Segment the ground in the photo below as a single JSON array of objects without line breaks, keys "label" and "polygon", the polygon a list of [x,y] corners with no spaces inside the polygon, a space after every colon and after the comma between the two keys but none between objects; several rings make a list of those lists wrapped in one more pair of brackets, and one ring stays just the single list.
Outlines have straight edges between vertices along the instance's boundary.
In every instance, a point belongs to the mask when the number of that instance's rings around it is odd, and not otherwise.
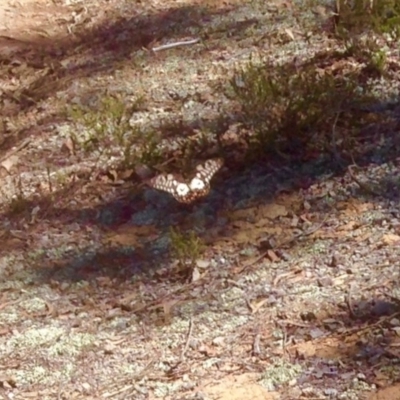
[{"label": "ground", "polygon": [[[328,19],[330,7],[320,4],[308,8],[291,1],[96,1],[4,1],[0,5],[1,128],[1,208],[0,397],[6,399],[327,399],[400,399],[400,335],[399,286],[400,246],[398,106],[386,111],[392,124],[382,132],[372,116],[364,135],[376,138],[363,163],[338,172],[314,161],[277,167],[273,160],[258,162],[239,168],[229,159],[215,177],[210,195],[190,207],[179,204],[170,196],[147,187],[132,171],[121,169],[122,151],[111,144],[101,151],[72,116],[71,106],[96,110],[105,94],[117,93],[137,105],[129,124],[163,130],[165,142],[198,138],[198,131],[212,129],[220,111],[231,104],[216,89],[241,65],[251,58],[273,57],[277,62],[293,57],[306,57],[334,43],[322,32],[306,32],[307,20]],[[185,46],[153,51],[157,46],[197,38],[202,40]],[[400,81],[389,77],[386,85],[396,93]],[[180,228],[174,237],[170,227]]]}]

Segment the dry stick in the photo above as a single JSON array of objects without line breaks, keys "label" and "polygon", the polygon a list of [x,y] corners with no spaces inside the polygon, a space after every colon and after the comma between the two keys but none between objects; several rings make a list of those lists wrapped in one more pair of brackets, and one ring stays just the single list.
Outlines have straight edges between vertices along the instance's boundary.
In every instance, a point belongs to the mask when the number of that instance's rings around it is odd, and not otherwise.
[{"label": "dry stick", "polygon": [[335,158],[339,165],[341,164],[340,156],[337,149],[336,140],[336,127],[340,112],[337,112],[332,128],[332,142],[333,150]]},{"label": "dry stick", "polygon": [[400,306],[400,299],[396,297],[389,294],[383,294],[388,297],[395,303],[396,303],[397,306]]},{"label": "dry stick", "polygon": [[200,37],[195,39],[190,40],[186,41],[182,41],[168,44],[152,48],[152,52],[156,52],[173,48],[177,47],[182,46],[190,45],[198,43],[200,41]]},{"label": "dry stick", "polygon": [[5,308],[10,305],[15,305],[23,301],[22,299],[18,299],[18,300],[11,301],[4,303],[0,304],[0,310],[4,309]]},{"label": "dry stick", "polygon": [[187,336],[186,342],[184,347],[181,353],[180,359],[183,360],[184,357],[187,350],[188,349],[190,340],[192,335],[193,327],[193,322],[192,318],[190,318],[189,325],[189,330]]},{"label": "dry stick", "polygon": [[[301,237],[309,236],[319,230],[324,225],[328,218],[328,216],[326,216],[321,223],[319,223],[316,227],[312,228],[308,231],[297,234],[285,241],[284,241],[276,246],[278,247],[292,243],[292,242]],[[264,252],[261,255],[251,262],[243,267],[240,271],[241,272],[262,260],[268,253],[270,251],[268,250]]]},{"label": "dry stick", "polygon": [[4,161],[13,155],[21,150],[29,144],[31,140],[32,139],[28,138],[20,144],[14,149],[10,151],[10,152],[0,159],[0,163]]},{"label": "dry stick", "polygon": [[286,326],[284,327],[282,327],[283,332],[282,345],[282,350],[283,354],[289,354],[287,348],[287,330]]},{"label": "dry stick", "polygon": [[179,359],[170,369],[171,372],[177,369],[181,363],[182,363],[185,356],[185,354],[189,346],[190,340],[192,335],[193,327],[193,322],[192,318],[190,318],[189,323],[189,328],[187,336],[186,341],[184,348],[183,348]]},{"label": "dry stick", "polygon": [[124,387],[120,388],[115,391],[110,393],[110,392],[103,394],[102,398],[109,398],[114,397],[118,395],[122,394],[122,393],[134,388],[135,386],[132,384],[128,384],[130,385],[125,385]]},{"label": "dry stick", "polygon": [[353,318],[356,318],[356,314],[353,307],[352,300],[352,292],[353,286],[354,285],[350,284],[346,297],[345,296],[345,301],[348,307],[350,314]]},{"label": "dry stick", "polygon": [[[357,183],[362,189],[371,194],[379,196],[379,193],[378,193],[372,189],[366,184],[360,181],[355,175],[352,169],[352,167],[358,166],[357,165],[351,153],[351,156],[353,164],[348,166],[348,168],[349,174],[353,181]],[[338,154],[336,143],[336,126],[340,113],[339,111],[336,115],[332,128],[332,140],[333,150],[335,158],[338,163],[343,165],[341,162],[339,152]]]},{"label": "dry stick", "polygon": [[356,166],[356,164],[354,163],[348,167],[349,174],[353,181],[357,183],[363,190],[371,194],[377,196],[381,196],[379,195],[381,194],[374,190],[366,184],[360,181],[355,175],[352,168]]},{"label": "dry stick", "polygon": [[279,325],[291,325],[301,327],[309,328],[310,326],[310,324],[303,323],[292,320],[287,319],[285,320],[281,320],[279,321]]},{"label": "dry stick", "polygon": [[260,345],[260,334],[258,333],[256,333],[253,340],[252,353],[253,356],[257,356],[261,354]]},{"label": "dry stick", "polygon": [[[133,376],[130,380],[130,381],[134,380],[137,381],[143,378],[146,373],[159,358],[160,357],[155,357],[151,359],[139,373]],[[114,397],[135,387],[134,384],[129,384],[119,388],[113,392],[108,392],[102,395],[103,398],[109,398]]]}]

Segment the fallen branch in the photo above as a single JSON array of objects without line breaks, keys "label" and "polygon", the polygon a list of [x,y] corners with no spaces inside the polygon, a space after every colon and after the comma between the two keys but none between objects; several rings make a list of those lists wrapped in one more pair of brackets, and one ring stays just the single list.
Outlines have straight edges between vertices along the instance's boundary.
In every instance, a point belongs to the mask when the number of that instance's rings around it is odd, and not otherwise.
[{"label": "fallen branch", "polygon": [[196,39],[189,40],[187,41],[183,41],[172,43],[167,44],[152,48],[152,52],[156,52],[173,48],[181,46],[185,46],[195,44],[199,42],[200,40],[200,38],[196,38]]}]

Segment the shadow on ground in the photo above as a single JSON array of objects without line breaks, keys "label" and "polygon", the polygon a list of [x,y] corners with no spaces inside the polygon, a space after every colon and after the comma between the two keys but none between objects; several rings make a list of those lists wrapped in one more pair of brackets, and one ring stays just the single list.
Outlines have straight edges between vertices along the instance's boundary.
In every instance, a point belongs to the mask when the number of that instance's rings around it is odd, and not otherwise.
[{"label": "shadow on ground", "polygon": [[[260,160],[241,169],[237,168],[233,173],[229,166],[229,158],[226,166],[213,180],[213,189],[208,197],[191,206],[184,205],[177,202],[168,194],[144,186],[140,190],[132,191],[124,189],[124,193],[114,190],[116,198],[107,202],[102,202],[96,206],[70,208],[63,205],[68,198],[74,199],[72,187],[68,187],[47,197],[24,202],[21,212],[11,210],[1,216],[4,221],[12,221],[13,229],[18,229],[22,225],[33,218],[31,212],[36,208],[35,219],[45,221],[50,227],[59,227],[72,234],[76,230],[77,237],[86,231],[98,230],[98,242],[72,251],[69,248],[61,262],[51,258],[39,263],[37,273],[45,279],[76,280],[108,275],[122,280],[155,271],[167,261],[170,247],[169,232],[172,227],[185,232],[193,231],[201,237],[205,237],[211,244],[226,233],[228,221],[226,217],[228,212],[271,203],[281,193],[293,194],[300,193],[313,185],[318,185],[331,177],[336,179],[336,186],[341,182],[354,185],[354,195],[379,202],[384,198],[394,201],[399,198],[396,191],[383,189],[387,181],[393,182],[397,176],[383,178],[382,187],[377,186],[380,182],[370,183],[368,177],[360,176],[354,180],[348,175],[344,178],[347,168],[339,170],[329,157],[323,157],[300,164],[277,157],[270,157],[268,161]],[[340,187],[328,195],[307,201],[313,210],[318,210],[322,215],[329,212],[341,198]],[[385,155],[381,150],[367,155],[384,163],[396,157],[391,146],[387,146],[388,151]],[[17,250],[21,244],[14,237],[4,238],[5,248],[9,251]],[[368,161],[365,157],[356,161],[365,168],[369,166]],[[41,243],[40,234],[34,236],[37,243]],[[365,187],[357,184],[361,180],[365,183]],[[119,238],[107,240],[114,235]],[[207,239],[211,231],[213,236]],[[370,165],[378,166],[377,162]],[[54,199],[62,200],[57,203]]]}]

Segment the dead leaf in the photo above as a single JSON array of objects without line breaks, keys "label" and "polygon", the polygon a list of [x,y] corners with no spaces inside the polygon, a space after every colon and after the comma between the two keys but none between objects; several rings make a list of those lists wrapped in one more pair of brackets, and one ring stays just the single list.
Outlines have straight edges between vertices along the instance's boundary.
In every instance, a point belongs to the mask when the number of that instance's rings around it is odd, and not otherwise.
[{"label": "dead leaf", "polygon": [[108,173],[109,176],[111,176],[111,180],[114,182],[118,181],[118,175],[117,171],[113,170],[109,170]]},{"label": "dead leaf", "polygon": [[0,380],[1,384],[4,388],[5,389],[11,389],[16,387],[16,381],[14,378],[14,377],[6,375],[7,374],[2,373],[1,377],[0,375]]},{"label": "dead leaf", "polygon": [[198,281],[201,277],[201,273],[200,273],[198,268],[194,267],[196,268],[193,268],[192,275],[192,282],[194,282]]},{"label": "dead leaf", "polygon": [[115,283],[109,278],[111,277],[97,277],[96,280],[99,286],[106,287],[110,287]]},{"label": "dead leaf", "polygon": [[135,232],[130,232],[128,233],[122,232],[120,233],[115,233],[111,235],[110,235],[105,239],[105,243],[109,244],[110,245],[122,246],[143,247],[143,246],[139,241],[139,235],[135,234]]},{"label": "dead leaf", "polygon": [[258,208],[257,217],[258,218],[262,217],[270,219],[275,219],[279,217],[286,216],[288,215],[288,211],[285,206],[278,204],[268,204],[261,206]]},{"label": "dead leaf", "polygon": [[249,303],[251,309],[251,313],[254,314],[258,312],[261,308],[268,300],[269,299],[262,299],[262,300],[257,302]]},{"label": "dead leaf", "polygon": [[203,354],[209,357],[212,357],[219,353],[218,352],[217,348],[211,346],[206,344],[202,344],[198,349],[199,353]]},{"label": "dead leaf", "polygon": [[235,243],[240,244],[254,244],[255,242],[255,238],[250,231],[240,231],[236,233],[233,238],[232,238]]},{"label": "dead leaf", "polygon": [[294,228],[298,226],[299,224],[299,219],[295,214],[292,218],[290,225],[290,226]]},{"label": "dead leaf", "polygon": [[290,39],[294,41],[295,39],[293,32],[290,29],[286,28],[284,30],[287,35]]},{"label": "dead leaf", "polygon": [[119,175],[119,179],[124,181],[129,179],[133,177],[134,171],[131,169],[125,169],[127,170],[120,171]]},{"label": "dead leaf", "polygon": [[[219,380],[216,385],[215,381],[204,384],[203,390],[209,398],[217,398],[220,400],[240,400],[248,398],[256,400],[276,400],[281,397],[277,392],[269,391],[257,382],[257,377],[255,373],[248,373],[240,375],[231,373]],[[232,372],[231,368],[228,369]],[[226,370],[225,366],[224,370]]]},{"label": "dead leaf", "polygon": [[68,137],[64,142],[61,147],[61,151],[66,150],[68,151],[70,155],[75,155],[75,144],[74,140],[70,137]]},{"label": "dead leaf", "polygon": [[400,236],[395,234],[387,234],[383,236],[382,239],[383,244],[387,245],[391,245],[398,244],[400,243]]},{"label": "dead leaf", "polygon": [[[368,400],[400,400],[400,384],[396,384],[391,386],[382,388],[382,389],[377,392],[371,394],[368,398]],[[389,377],[388,380],[390,381]]]},{"label": "dead leaf", "polygon": [[196,261],[196,266],[201,269],[205,269],[209,267],[210,263],[210,261],[206,260],[199,259],[197,260]]},{"label": "dead leaf", "polygon": [[164,318],[164,322],[167,323],[171,320],[171,313],[174,306],[180,302],[177,300],[166,300],[161,303],[162,310],[163,308]]},{"label": "dead leaf", "polygon": [[17,155],[13,155],[9,157],[2,162],[1,165],[9,174],[11,169],[11,168],[18,163],[19,158]]},{"label": "dead leaf", "polygon": [[312,223],[308,217],[311,214],[301,214],[300,216],[300,220],[303,222],[307,223],[311,225]]},{"label": "dead leaf", "polygon": [[112,232],[107,238],[111,238],[117,235],[124,235],[139,236],[143,237],[150,238],[154,235],[155,235],[159,234],[155,227],[151,225],[147,225],[135,226],[127,224],[124,224],[117,228],[116,231]]},{"label": "dead leaf", "polygon": [[268,250],[267,253],[267,255],[272,262],[279,262],[280,260],[280,259],[273,250]]},{"label": "dead leaf", "polygon": [[366,232],[364,233],[359,236],[355,237],[356,242],[360,243],[365,241],[369,239],[372,235],[372,232]]},{"label": "dead leaf", "polygon": [[350,221],[344,225],[341,226],[336,229],[339,231],[354,231],[356,228],[357,222],[355,221]]},{"label": "dead leaf", "polygon": [[246,220],[250,218],[254,217],[255,209],[255,208],[251,207],[253,208],[239,209],[234,211],[228,214],[227,216],[231,221],[235,221],[240,220],[238,221]]}]

